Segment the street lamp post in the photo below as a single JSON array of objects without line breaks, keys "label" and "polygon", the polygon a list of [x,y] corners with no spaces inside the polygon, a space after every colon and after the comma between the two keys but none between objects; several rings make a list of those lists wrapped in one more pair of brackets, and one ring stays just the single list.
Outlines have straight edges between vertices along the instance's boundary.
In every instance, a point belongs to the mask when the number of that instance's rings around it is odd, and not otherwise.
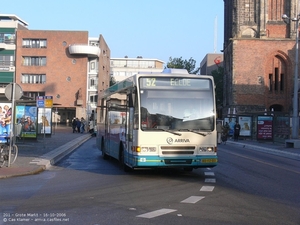
[{"label": "street lamp post", "polygon": [[298,44],[299,40],[299,32],[298,27],[299,29],[299,24],[300,14],[298,14],[296,18],[289,18],[286,14],[282,14],[282,19],[286,20],[290,20],[294,22],[295,22],[296,39],[295,52],[295,58],[294,77],[294,88],[293,107],[292,134],[292,139],[298,139],[299,137],[299,126],[298,107],[298,62],[299,54],[298,50],[299,48]]}]

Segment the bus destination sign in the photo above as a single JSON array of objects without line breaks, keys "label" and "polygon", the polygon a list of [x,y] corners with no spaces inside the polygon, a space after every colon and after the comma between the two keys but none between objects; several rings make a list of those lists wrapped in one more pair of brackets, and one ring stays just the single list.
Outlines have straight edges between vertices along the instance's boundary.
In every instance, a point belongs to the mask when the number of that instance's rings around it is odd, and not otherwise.
[{"label": "bus destination sign", "polygon": [[208,79],[201,79],[185,78],[167,77],[169,78],[163,77],[148,77],[146,78],[140,78],[140,82],[141,88],[152,89],[160,88],[179,89],[210,89],[210,80]]}]

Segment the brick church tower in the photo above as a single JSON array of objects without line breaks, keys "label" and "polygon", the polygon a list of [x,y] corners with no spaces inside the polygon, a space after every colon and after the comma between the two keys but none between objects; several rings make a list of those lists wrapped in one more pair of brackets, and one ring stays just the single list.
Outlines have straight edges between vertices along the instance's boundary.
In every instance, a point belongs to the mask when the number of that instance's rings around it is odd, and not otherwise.
[{"label": "brick church tower", "polygon": [[270,111],[272,110],[281,112],[291,114],[293,107],[294,75],[296,34],[295,21],[283,20],[282,15],[286,13],[288,17],[293,18],[299,14],[298,5],[298,0],[283,0],[279,1],[271,0],[224,0],[224,45],[223,49],[224,57],[224,92],[223,115],[227,114],[228,108],[232,109],[235,108],[238,114],[258,113],[266,110]]}]

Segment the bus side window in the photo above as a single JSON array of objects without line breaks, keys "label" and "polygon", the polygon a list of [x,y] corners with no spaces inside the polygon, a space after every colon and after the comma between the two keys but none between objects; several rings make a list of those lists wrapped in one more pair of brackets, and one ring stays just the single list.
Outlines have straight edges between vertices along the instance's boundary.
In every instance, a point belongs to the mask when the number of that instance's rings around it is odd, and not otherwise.
[{"label": "bus side window", "polygon": [[139,125],[139,117],[138,106],[138,102],[137,97],[139,96],[134,93],[132,93],[132,97],[131,97],[133,101],[132,100],[132,104],[134,105],[130,106],[134,108],[134,116],[133,123],[134,123],[133,125],[133,129],[138,129]]}]

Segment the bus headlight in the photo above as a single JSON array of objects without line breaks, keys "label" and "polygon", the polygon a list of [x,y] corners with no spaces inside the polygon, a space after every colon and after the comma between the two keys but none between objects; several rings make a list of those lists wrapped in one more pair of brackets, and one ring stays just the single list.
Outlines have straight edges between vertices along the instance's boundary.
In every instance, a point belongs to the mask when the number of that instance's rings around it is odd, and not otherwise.
[{"label": "bus headlight", "polygon": [[199,150],[199,152],[214,152],[214,148],[212,147],[200,147]]}]

